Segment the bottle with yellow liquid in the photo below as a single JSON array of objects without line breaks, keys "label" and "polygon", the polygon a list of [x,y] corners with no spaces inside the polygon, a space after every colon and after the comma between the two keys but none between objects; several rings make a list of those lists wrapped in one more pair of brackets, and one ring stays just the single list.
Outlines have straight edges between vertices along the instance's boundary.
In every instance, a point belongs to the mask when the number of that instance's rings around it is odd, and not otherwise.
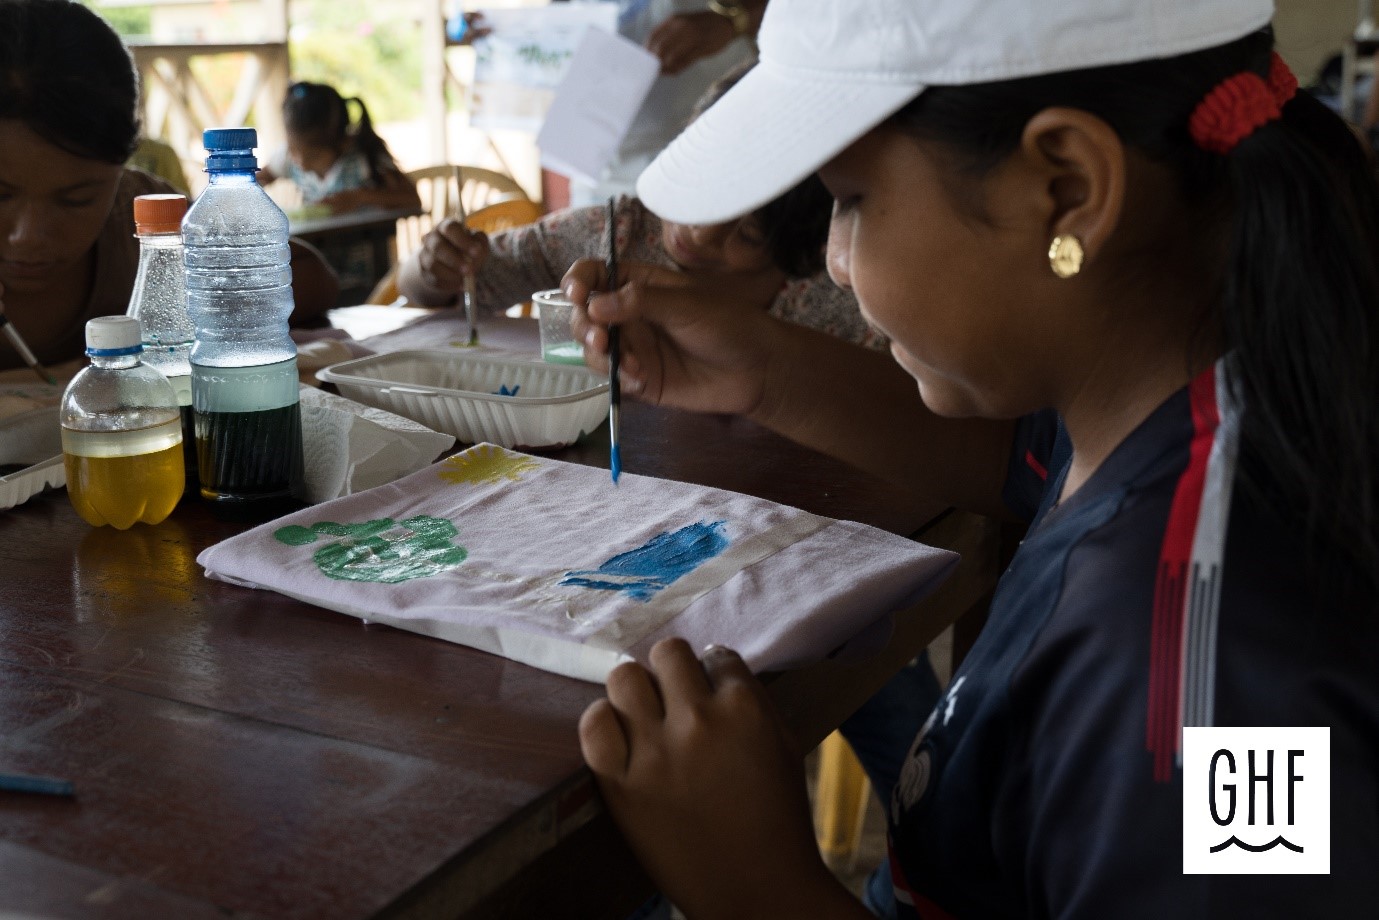
[{"label": "bottle with yellow liquid", "polygon": [[87,353],[92,362],[71,381],[64,394],[61,407],[62,440],[69,498],[80,516],[94,526],[110,525],[123,531],[139,521],[156,525],[170,514],[185,490],[182,427],[177,395],[165,376],[141,362],[142,338],[139,320],[124,315],[91,319],[86,326]]}]

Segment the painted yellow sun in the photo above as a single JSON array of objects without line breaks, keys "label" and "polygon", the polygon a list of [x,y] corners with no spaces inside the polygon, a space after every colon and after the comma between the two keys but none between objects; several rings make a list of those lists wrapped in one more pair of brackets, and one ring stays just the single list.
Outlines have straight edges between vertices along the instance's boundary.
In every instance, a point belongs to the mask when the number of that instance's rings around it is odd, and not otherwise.
[{"label": "painted yellow sun", "polygon": [[491,445],[482,445],[448,458],[442,465],[439,475],[445,481],[456,484],[492,484],[504,479],[514,482],[520,481],[525,473],[539,468],[540,464],[535,459]]}]

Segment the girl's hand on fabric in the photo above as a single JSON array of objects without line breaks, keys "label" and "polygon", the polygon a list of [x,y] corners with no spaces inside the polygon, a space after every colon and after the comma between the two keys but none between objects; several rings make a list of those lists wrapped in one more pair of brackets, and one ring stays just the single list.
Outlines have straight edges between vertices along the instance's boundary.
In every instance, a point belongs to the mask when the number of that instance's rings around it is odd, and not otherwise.
[{"label": "girl's hand on fabric", "polygon": [[731,285],[691,277],[675,270],[642,263],[621,263],[619,273],[621,287],[615,292],[606,292],[605,266],[598,260],[580,260],[566,274],[561,287],[574,303],[572,326],[577,339],[585,343],[586,364],[599,371],[607,370],[607,326],[616,323],[620,329],[620,378],[625,392],[644,401],[697,411],[749,414],[761,402],[772,356],[771,336],[777,323],[766,311],[779,288],[770,278],[755,286],[736,278]]},{"label": "girl's hand on fabric", "polygon": [[676,75],[698,61],[719,52],[736,37],[732,24],[724,17],[711,11],[673,15],[658,25],[648,37],[645,47],[661,61],[661,73],[668,76]]},{"label": "girl's hand on fabric", "polygon": [[418,265],[423,282],[438,290],[457,292],[462,289],[464,278],[477,276],[489,256],[489,241],[485,233],[468,230],[459,220],[445,219],[424,237],[418,257]]},{"label": "girl's hand on fabric", "polygon": [[607,681],[608,697],[591,704],[579,723],[580,745],[611,813],[646,870],[669,898],[690,917],[774,916],[801,891],[837,889],[818,855],[806,796],[801,754],[759,683],[736,652],[712,647],[700,661],[683,639],[658,642],[650,652],[651,671],[631,662],[614,669]]}]

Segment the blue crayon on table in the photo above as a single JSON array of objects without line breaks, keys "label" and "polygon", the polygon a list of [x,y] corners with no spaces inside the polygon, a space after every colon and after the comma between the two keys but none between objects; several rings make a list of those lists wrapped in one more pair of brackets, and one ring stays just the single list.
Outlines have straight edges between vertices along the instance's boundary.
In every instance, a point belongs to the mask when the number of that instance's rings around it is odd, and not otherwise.
[{"label": "blue crayon on table", "polygon": [[0,774],[0,791],[40,794],[65,797],[72,797],[75,793],[73,784],[69,781],[52,778],[17,774]]}]

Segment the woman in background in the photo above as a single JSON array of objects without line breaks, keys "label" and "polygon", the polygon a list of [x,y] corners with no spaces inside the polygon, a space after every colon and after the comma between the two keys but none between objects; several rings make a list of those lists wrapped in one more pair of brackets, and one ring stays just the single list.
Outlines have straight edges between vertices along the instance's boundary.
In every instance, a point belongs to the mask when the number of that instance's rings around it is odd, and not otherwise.
[{"label": "woman in background", "polygon": [[[137,270],[138,242],[133,233],[132,202],[138,195],[173,191],[165,182],[124,165],[138,143],[137,80],[130,55],[115,32],[95,12],[68,0],[8,0],[0,5],[0,307],[42,362],[54,365],[80,358],[84,350],[84,326],[91,317],[125,313]],[[293,241],[294,323],[314,318],[335,305],[338,287],[333,273],[314,250]],[[0,369],[23,366],[19,354],[0,345]]]}]

